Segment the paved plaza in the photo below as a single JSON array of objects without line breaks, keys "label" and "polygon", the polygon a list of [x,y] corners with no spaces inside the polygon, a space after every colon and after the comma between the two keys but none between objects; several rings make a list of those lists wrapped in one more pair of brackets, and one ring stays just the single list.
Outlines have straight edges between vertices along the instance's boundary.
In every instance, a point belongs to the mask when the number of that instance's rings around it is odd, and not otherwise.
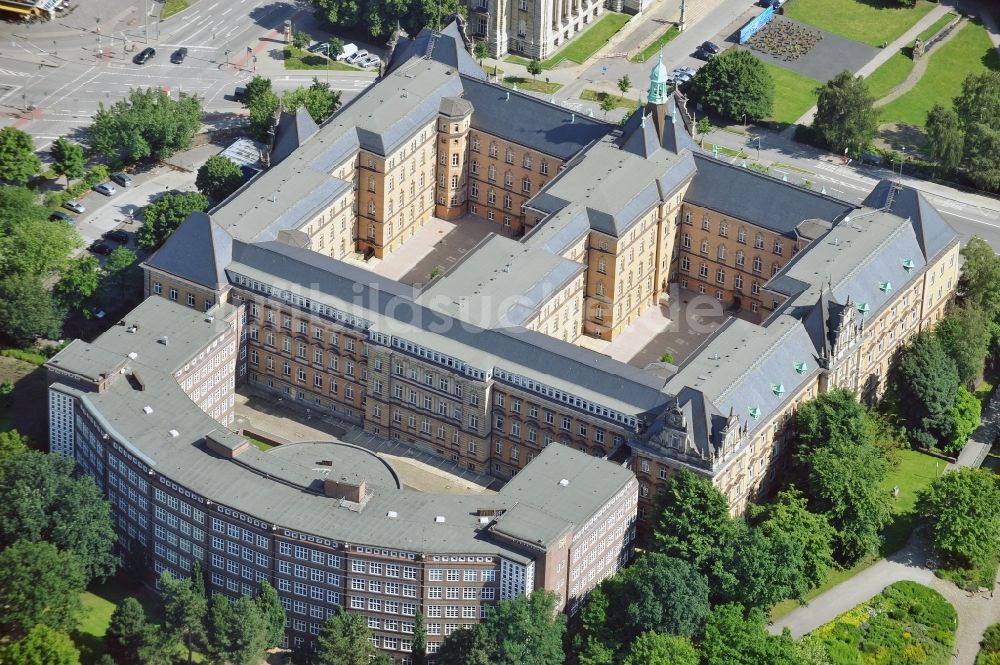
[{"label": "paved plaza", "polygon": [[811,49],[800,53],[793,59],[787,59],[781,55],[780,49],[769,52],[752,48],[753,54],[764,61],[795,72],[824,83],[846,69],[851,72],[857,71],[878,54],[880,50],[783,17],[779,17],[755,35],[755,39],[766,41],[781,43],[791,52],[794,45],[788,42],[796,35],[807,34],[818,34],[819,38]]}]

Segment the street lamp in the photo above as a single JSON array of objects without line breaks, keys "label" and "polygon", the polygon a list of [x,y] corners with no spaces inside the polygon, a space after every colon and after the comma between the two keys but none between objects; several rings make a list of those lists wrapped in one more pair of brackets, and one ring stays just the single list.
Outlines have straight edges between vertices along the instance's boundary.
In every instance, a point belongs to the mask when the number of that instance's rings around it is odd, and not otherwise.
[{"label": "street lamp", "polygon": [[53,39],[54,55],[58,57],[58,41]]},{"label": "street lamp", "polygon": [[757,153],[757,160],[759,163],[760,159],[761,139],[760,135],[757,135],[750,138],[751,141],[756,141],[757,147],[756,145]]},{"label": "street lamp", "polygon": [[230,62],[229,58],[230,54],[230,50],[228,48],[225,52],[226,58],[226,65],[228,69]]}]

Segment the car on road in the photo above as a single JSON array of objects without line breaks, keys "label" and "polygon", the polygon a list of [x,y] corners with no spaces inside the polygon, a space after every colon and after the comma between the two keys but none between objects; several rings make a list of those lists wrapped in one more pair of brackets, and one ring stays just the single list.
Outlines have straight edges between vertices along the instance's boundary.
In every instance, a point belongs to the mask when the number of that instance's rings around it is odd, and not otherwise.
[{"label": "car on road", "polygon": [[361,59],[356,60],[354,64],[363,68],[375,67],[381,64],[381,59],[378,57],[373,55],[369,55]]},{"label": "car on road", "polygon": [[180,64],[184,61],[188,54],[188,49],[185,47],[181,47],[176,50],[171,56],[170,61],[174,64]]},{"label": "car on road", "polygon": [[63,203],[63,207],[68,209],[79,214],[85,212],[86,208],[81,202],[72,200],[70,200]]},{"label": "car on road", "polygon": [[133,63],[140,65],[145,64],[149,60],[155,56],[155,49],[148,47],[138,53],[133,59]]},{"label": "car on road", "polygon": [[103,236],[105,239],[125,245],[127,244],[129,239],[128,234],[123,230],[118,229],[107,232]]},{"label": "car on road", "polygon": [[94,253],[106,256],[110,255],[114,251],[114,247],[107,243],[99,241],[95,241],[89,248],[90,251]]},{"label": "car on road", "polygon": [[123,187],[129,187],[133,184],[133,179],[128,174],[121,172],[115,172],[110,175],[110,179],[114,182]]},{"label": "car on road", "polygon": [[246,87],[239,86],[235,88],[235,89],[232,95],[232,99],[237,102],[241,102],[245,101],[246,97]]},{"label": "car on road", "polygon": [[311,53],[326,53],[329,43],[327,42],[318,42],[309,46],[306,50]]},{"label": "car on road", "polygon": [[336,60],[345,60],[351,56],[357,53],[359,49],[356,45],[352,43],[348,43],[343,46],[343,49],[340,54],[336,56]]},{"label": "car on road", "polygon": [[345,58],[345,62],[352,64],[357,64],[358,61],[370,55],[367,50],[362,49],[362,50],[357,51]]},{"label": "car on road", "polygon": [[694,71],[689,68],[679,68],[671,72],[670,76],[677,85],[684,83],[692,79]]},{"label": "car on road", "polygon": [[101,183],[93,186],[93,190],[106,196],[111,196],[117,193],[117,189],[110,183]]},{"label": "car on road", "polygon": [[710,41],[706,41],[701,44],[700,49],[708,52],[714,55],[716,55],[720,53],[722,49],[716,44]]},{"label": "car on road", "polygon": [[699,48],[693,53],[693,57],[704,61],[708,61],[715,57],[715,53],[714,53],[703,48]]},{"label": "car on road", "polygon": [[60,211],[54,211],[49,217],[49,221],[64,221],[70,224],[75,224],[75,223],[72,217],[64,212]]}]

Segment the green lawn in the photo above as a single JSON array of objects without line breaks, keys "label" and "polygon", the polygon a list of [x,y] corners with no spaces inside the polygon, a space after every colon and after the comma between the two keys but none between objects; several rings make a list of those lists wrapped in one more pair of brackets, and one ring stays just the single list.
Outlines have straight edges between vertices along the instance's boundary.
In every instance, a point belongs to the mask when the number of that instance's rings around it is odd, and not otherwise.
[{"label": "green lawn", "polygon": [[930,54],[927,70],[914,87],[905,94],[883,107],[880,120],[884,123],[893,122],[923,127],[927,114],[936,102],[950,108],[954,97],[960,93],[963,81],[969,75],[982,73],[988,70],[1000,71],[1000,57],[993,47],[986,29],[980,22],[970,22],[948,41]]},{"label": "green lawn", "polygon": [[[590,25],[583,33],[572,39],[561,49],[548,59],[541,61],[542,69],[551,69],[564,60],[570,60],[579,64],[584,64],[597,51],[607,43],[609,39],[627,23],[631,16],[625,14],[609,11],[594,24]],[[509,55],[504,58],[505,61],[527,66],[530,60],[521,56]]]},{"label": "green lawn", "polygon": [[81,662],[85,665],[96,662],[104,652],[103,641],[112,614],[118,604],[128,596],[135,596],[146,610],[147,618],[154,622],[160,621],[159,602],[156,593],[144,587],[134,589],[125,587],[116,577],[103,584],[92,584],[89,590],[84,593],[81,598],[84,610],[80,624],[72,636],[81,652]]},{"label": "green lawn", "polygon": [[263,452],[265,452],[276,446],[254,437],[243,432],[242,436],[249,442]]},{"label": "green lawn", "polygon": [[599,103],[605,98],[610,96],[615,102],[615,108],[625,109],[630,111],[635,109],[638,105],[638,101],[634,99],[629,99],[623,96],[611,95],[605,92],[590,89],[586,89],[581,92],[579,98],[585,100]]},{"label": "green lawn", "polygon": [[186,9],[190,6],[187,0],[165,0],[163,7],[160,14],[160,19],[163,20]]},{"label": "green lawn", "polygon": [[907,78],[914,66],[914,61],[901,50],[892,56],[867,77],[866,81],[873,98],[877,100],[884,97]]},{"label": "green lawn", "polygon": [[653,57],[663,49],[666,44],[667,44],[680,34],[679,28],[675,25],[670,27],[659,37],[637,54],[630,59],[631,62],[642,63]]},{"label": "green lawn", "polygon": [[817,100],[816,88],[822,85],[818,81],[767,62],[763,63],[774,79],[776,92],[771,120],[783,123],[793,123],[815,105]]},{"label": "green lawn", "polygon": [[[879,556],[887,556],[903,547],[907,541],[913,529],[916,519],[914,508],[918,492],[931,483],[944,466],[944,462],[921,452],[912,450],[899,450],[898,455],[899,463],[889,474],[883,484],[884,490],[891,495],[893,488],[899,486],[899,495],[892,499],[893,521],[883,530],[884,540]],[[851,568],[832,571],[822,585],[806,594],[804,600],[807,602],[826,591],[847,580],[871,565],[878,559],[869,557]],[[785,600],[775,606],[770,614],[773,620],[779,618],[800,607],[797,600]]]},{"label": "green lawn", "polygon": [[503,81],[503,86],[512,87],[516,85],[518,90],[536,92],[546,94],[553,94],[561,88],[562,84],[524,77],[511,76],[513,77],[506,77]]},{"label": "green lawn", "polygon": [[928,0],[918,0],[914,8],[902,8],[893,0],[791,0],[784,8],[784,15],[794,20],[812,25],[845,38],[878,47],[885,42],[891,42],[907,31],[936,5]]},{"label": "green lawn", "polygon": [[925,41],[936,34],[949,23],[956,18],[956,14],[950,12],[947,13],[918,35],[918,40]]},{"label": "green lawn", "polygon": [[331,60],[322,55],[312,53],[292,47],[286,47],[284,50],[284,65],[286,69],[297,70],[320,70],[343,71],[360,71],[360,69],[344,62],[336,61]]}]

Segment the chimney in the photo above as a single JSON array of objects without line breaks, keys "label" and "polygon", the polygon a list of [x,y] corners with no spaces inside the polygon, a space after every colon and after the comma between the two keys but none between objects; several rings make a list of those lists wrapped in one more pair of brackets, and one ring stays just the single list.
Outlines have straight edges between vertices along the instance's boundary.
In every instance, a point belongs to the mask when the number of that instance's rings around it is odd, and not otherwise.
[{"label": "chimney", "polygon": [[337,499],[341,499],[355,503],[359,503],[363,502],[366,496],[366,482],[361,479],[342,477],[339,480],[328,478],[324,480],[323,489],[326,496]]}]

